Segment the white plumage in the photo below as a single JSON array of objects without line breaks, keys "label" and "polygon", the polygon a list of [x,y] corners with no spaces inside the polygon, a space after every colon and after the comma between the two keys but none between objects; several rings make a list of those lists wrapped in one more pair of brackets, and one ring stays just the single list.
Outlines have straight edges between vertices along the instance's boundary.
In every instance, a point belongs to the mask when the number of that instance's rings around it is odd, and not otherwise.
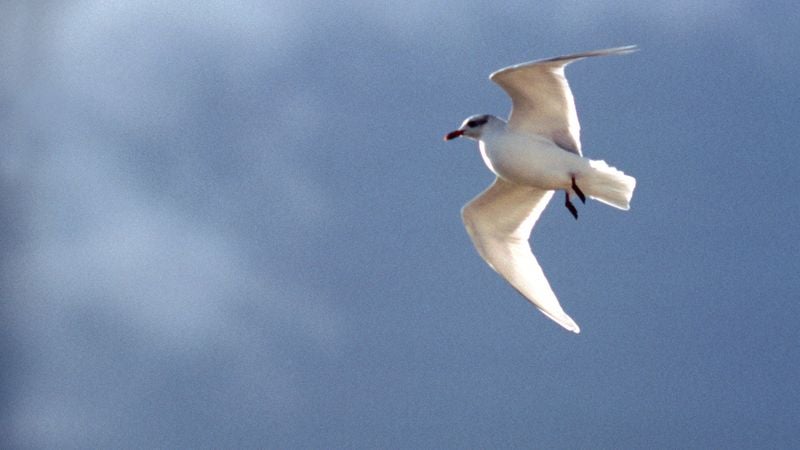
[{"label": "white plumage", "polygon": [[477,115],[466,119],[460,128],[446,135],[446,140],[462,136],[477,140],[485,164],[496,176],[494,184],[463,207],[462,216],[468,233],[481,257],[544,314],[568,330],[578,333],[580,329],[573,319],[564,312],[531,250],[528,240],[533,227],[556,190],[565,191],[565,205],[577,220],[577,211],[570,199],[572,195],[591,198],[620,209],[628,210],[636,180],[603,162],[582,157],[578,119],[572,94],[564,74],[565,65],[587,57],[625,54],[637,50],[634,45],[557,57],[516,65],[496,71],[489,77],[506,91],[513,101],[508,123],[492,115]]}]

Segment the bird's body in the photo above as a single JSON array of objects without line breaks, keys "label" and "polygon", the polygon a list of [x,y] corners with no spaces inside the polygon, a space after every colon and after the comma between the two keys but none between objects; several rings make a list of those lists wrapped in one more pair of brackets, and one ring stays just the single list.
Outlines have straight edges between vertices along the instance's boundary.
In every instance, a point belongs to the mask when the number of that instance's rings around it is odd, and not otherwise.
[{"label": "bird's body", "polygon": [[560,190],[569,189],[571,184],[570,174],[578,175],[589,168],[588,160],[570,152],[566,152],[551,140],[542,135],[509,131],[502,127],[495,130],[486,130],[479,141],[479,148],[483,159],[488,168],[497,176],[517,184],[536,187],[546,190]]},{"label": "bird's body", "polygon": [[531,250],[528,241],[533,227],[556,190],[565,191],[565,205],[577,220],[578,213],[569,196],[576,195],[583,201],[592,198],[620,209],[627,210],[635,185],[635,179],[601,161],[584,158],[581,149],[578,120],[571,91],[564,75],[564,67],[571,62],[586,57],[628,53],[636,49],[630,46],[564,56],[512,66],[493,73],[490,78],[501,86],[511,97],[513,105],[508,123],[493,115],[478,115],[467,118],[460,128],[446,135],[445,140],[464,136],[478,141],[481,154],[486,165],[496,176],[495,183],[463,207],[462,216],[466,229],[479,253],[486,262],[544,314],[568,330],[578,333],[581,329],[563,310]]}]

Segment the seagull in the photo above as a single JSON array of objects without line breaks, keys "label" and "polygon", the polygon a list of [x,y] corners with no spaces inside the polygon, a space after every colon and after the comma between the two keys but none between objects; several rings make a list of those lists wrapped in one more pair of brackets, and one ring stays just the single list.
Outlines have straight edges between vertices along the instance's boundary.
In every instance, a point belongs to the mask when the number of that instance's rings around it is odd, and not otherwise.
[{"label": "seagull", "polygon": [[566,208],[577,221],[579,215],[571,197],[576,195],[583,203],[590,198],[622,210],[628,211],[636,180],[600,160],[591,160],[582,156],[579,132],[579,123],[573,96],[563,70],[569,63],[589,57],[627,54],[639,49],[632,45],[578,53],[524,63],[504,68],[491,74],[490,79],[499,85],[511,98],[512,109],[507,122],[493,115],[475,115],[465,119],[461,126],[443,137],[448,141],[462,136],[477,141],[483,162],[496,177],[492,185],[464,206],[460,212],[467,231],[480,256],[521,294],[545,315],[569,331],[580,333],[580,327],[562,308],[534,255],[528,242],[534,225],[556,191],[564,191]]}]

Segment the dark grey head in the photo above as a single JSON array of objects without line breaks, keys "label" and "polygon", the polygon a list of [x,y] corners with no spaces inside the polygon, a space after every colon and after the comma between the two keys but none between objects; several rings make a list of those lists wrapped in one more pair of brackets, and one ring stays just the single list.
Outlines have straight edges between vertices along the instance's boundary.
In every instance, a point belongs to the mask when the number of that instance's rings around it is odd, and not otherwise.
[{"label": "dark grey head", "polygon": [[448,141],[463,136],[477,140],[481,137],[482,133],[489,127],[504,126],[504,121],[492,115],[485,114],[481,115],[476,115],[468,117],[457,130],[451,132],[444,136],[444,140]]}]

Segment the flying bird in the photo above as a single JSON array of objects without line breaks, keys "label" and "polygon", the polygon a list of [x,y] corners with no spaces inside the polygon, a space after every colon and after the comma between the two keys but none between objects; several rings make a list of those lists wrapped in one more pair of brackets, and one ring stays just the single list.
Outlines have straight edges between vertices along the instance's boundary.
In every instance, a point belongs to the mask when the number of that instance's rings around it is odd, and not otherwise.
[{"label": "flying bird", "polygon": [[588,198],[628,211],[636,180],[602,161],[589,159],[582,156],[579,132],[580,127],[572,93],[564,72],[565,67],[572,62],[589,57],[626,54],[638,50],[634,45],[573,54],[519,64],[496,71],[489,76],[511,97],[512,109],[507,121],[492,115],[475,115],[466,119],[459,128],[443,137],[447,141],[463,136],[477,141],[484,163],[497,176],[492,185],[464,206],[461,212],[466,229],[480,256],[498,273],[545,315],[569,331],[580,333],[580,328],[561,306],[533,253],[528,241],[533,227],[555,192],[561,189],[565,194],[565,207],[577,221],[578,213],[572,199],[575,195],[584,203]]}]

